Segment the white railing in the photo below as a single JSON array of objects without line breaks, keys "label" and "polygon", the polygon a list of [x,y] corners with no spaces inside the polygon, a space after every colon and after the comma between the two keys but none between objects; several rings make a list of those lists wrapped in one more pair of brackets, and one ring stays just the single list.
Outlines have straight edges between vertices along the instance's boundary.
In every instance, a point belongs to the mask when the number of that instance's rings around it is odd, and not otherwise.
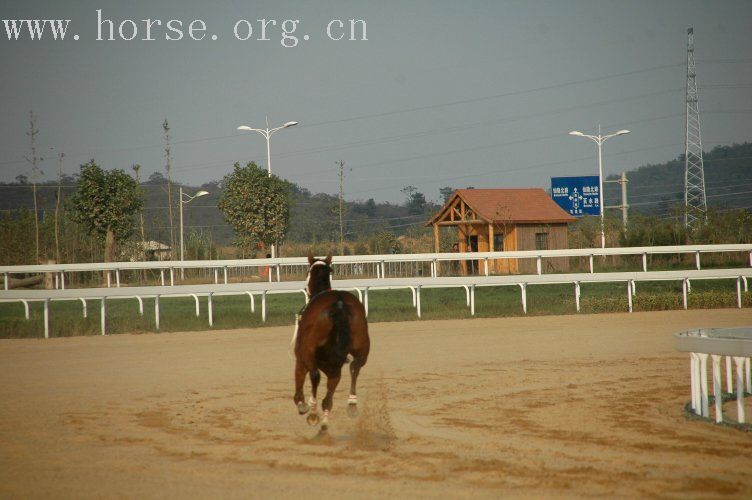
[{"label": "white railing", "polygon": [[[332,282],[333,288],[356,291],[368,314],[368,290],[393,289],[410,289],[417,316],[421,318],[421,290],[427,288],[444,288],[461,287],[465,289],[467,302],[471,315],[475,315],[475,291],[477,287],[511,286],[520,287],[522,311],[527,314],[527,289],[529,285],[572,284],[576,309],[580,311],[581,283],[625,283],[629,312],[632,312],[633,300],[637,282],[662,281],[682,281],[683,306],[686,310],[691,280],[724,279],[734,279],[736,283],[737,307],[742,308],[742,288],[748,291],[748,278],[752,277],[752,268],[737,269],[688,270],[672,271],[589,273],[536,275],[443,277],[427,278],[394,278],[343,280],[336,280]],[[29,301],[44,301],[44,324],[45,338],[49,337],[49,305],[52,300],[74,300],[82,302],[84,318],[87,313],[87,300],[96,299],[101,300],[101,333],[106,334],[106,300],[130,298],[138,300],[140,312],[143,316],[143,298],[155,298],[155,326],[159,330],[159,297],[193,297],[196,305],[196,316],[200,314],[199,297],[207,297],[208,325],[213,326],[213,297],[221,295],[249,295],[251,312],[255,312],[255,297],[260,295],[262,321],[266,321],[266,295],[280,293],[303,293],[305,283],[301,281],[267,282],[162,286],[44,290],[18,290],[0,291],[0,302],[23,302],[26,318],[29,319]]]},{"label": "white railing", "polygon": [[[374,273],[377,278],[386,278],[389,270],[388,264],[407,263],[428,264],[431,277],[438,277],[441,273],[439,262],[460,261],[476,261],[483,264],[483,275],[490,276],[489,260],[504,259],[535,259],[537,275],[543,274],[543,259],[575,257],[589,258],[589,272],[594,274],[594,258],[600,256],[642,256],[642,272],[648,271],[648,256],[666,254],[694,254],[696,270],[701,270],[701,253],[749,253],[749,266],[752,266],[752,244],[724,244],[720,245],[690,245],[650,247],[598,248],[493,252],[357,255],[335,257],[335,266],[350,266],[349,276]],[[160,272],[160,286],[175,286],[175,270],[192,269],[211,270],[215,284],[220,284],[220,272],[223,284],[228,284],[230,272],[234,269],[269,267],[269,281],[273,280],[272,268],[277,282],[281,281],[282,269],[300,268],[298,274],[305,274],[305,268],[308,264],[306,257],[289,257],[285,258],[190,261],[163,261],[28,265],[20,266],[0,266],[0,273],[4,278],[4,290],[10,289],[10,279],[13,274],[30,274],[51,273],[55,276],[56,288],[66,289],[66,274],[81,272],[106,272],[106,286],[121,286],[121,271],[151,270]]]},{"label": "white railing", "polygon": [[678,350],[690,353],[690,365],[691,411],[709,419],[708,373],[707,369],[709,356],[712,363],[712,373],[715,421],[719,423],[724,422],[723,411],[722,371],[721,364],[722,359],[725,355],[725,373],[727,394],[733,395],[734,379],[732,372],[732,360],[735,365],[736,381],[737,423],[744,424],[746,419],[744,406],[745,388],[747,393],[752,392],[752,375],[750,369],[750,358],[752,354],[752,326],[741,328],[725,328],[692,330],[675,334]]}]

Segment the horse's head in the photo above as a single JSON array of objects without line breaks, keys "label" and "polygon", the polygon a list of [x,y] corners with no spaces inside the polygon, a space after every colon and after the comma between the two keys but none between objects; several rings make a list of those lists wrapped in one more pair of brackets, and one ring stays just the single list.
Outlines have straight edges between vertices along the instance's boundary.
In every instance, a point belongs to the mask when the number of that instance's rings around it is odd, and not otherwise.
[{"label": "horse's head", "polygon": [[332,255],[327,255],[325,259],[316,259],[309,250],[308,259],[309,267],[307,281],[307,291],[309,298],[323,291],[331,289],[331,283],[330,278],[332,271],[331,263],[332,259]]}]

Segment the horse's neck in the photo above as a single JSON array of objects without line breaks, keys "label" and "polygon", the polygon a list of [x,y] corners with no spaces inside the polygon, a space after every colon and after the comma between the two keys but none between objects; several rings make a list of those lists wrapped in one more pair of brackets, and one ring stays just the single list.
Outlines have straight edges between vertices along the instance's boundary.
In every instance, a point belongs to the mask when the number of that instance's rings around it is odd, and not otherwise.
[{"label": "horse's neck", "polygon": [[325,281],[317,284],[311,288],[310,293],[311,297],[313,297],[321,293],[326,291],[331,290],[331,285],[328,279]]}]

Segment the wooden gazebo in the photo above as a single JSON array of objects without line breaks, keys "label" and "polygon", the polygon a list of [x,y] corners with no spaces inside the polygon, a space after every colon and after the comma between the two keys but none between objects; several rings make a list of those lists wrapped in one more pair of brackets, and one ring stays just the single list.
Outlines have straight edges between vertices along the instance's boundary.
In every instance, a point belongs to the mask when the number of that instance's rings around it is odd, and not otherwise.
[{"label": "wooden gazebo", "polygon": [[[428,222],[434,229],[435,251],[439,252],[439,229],[443,226],[456,226],[458,231],[457,243],[459,252],[503,251],[568,248],[568,224],[577,220],[562,209],[540,188],[519,189],[460,189],[455,191],[444,205]],[[533,273],[536,269],[535,261],[527,259],[498,259],[489,262],[490,269],[497,274]],[[567,270],[567,258],[549,260],[555,270]],[[467,273],[467,263],[463,261],[460,268],[463,274]]]}]

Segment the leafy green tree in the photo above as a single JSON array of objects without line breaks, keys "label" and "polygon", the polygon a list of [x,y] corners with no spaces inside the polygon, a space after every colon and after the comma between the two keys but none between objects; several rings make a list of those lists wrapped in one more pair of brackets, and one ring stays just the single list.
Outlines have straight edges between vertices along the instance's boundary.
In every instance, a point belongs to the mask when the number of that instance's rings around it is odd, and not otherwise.
[{"label": "leafy green tree", "polygon": [[238,245],[243,248],[252,249],[260,242],[267,246],[282,243],[285,238],[290,219],[289,202],[290,188],[289,183],[275,176],[270,176],[252,161],[245,166],[235,163],[233,172],[225,177],[223,181],[225,188],[217,206],[224,214],[226,219],[232,226],[235,231]]},{"label": "leafy green tree", "polygon": [[104,240],[104,262],[114,261],[116,244],[125,240],[133,233],[135,225],[135,217],[143,206],[142,194],[135,180],[120,169],[105,172],[93,159],[81,166],[77,189],[70,199],[72,220],[81,224],[92,234]]},{"label": "leafy green tree", "polygon": [[449,199],[449,198],[455,190],[451,187],[450,186],[446,186],[439,189],[439,191],[441,198],[441,203],[446,203]]}]

